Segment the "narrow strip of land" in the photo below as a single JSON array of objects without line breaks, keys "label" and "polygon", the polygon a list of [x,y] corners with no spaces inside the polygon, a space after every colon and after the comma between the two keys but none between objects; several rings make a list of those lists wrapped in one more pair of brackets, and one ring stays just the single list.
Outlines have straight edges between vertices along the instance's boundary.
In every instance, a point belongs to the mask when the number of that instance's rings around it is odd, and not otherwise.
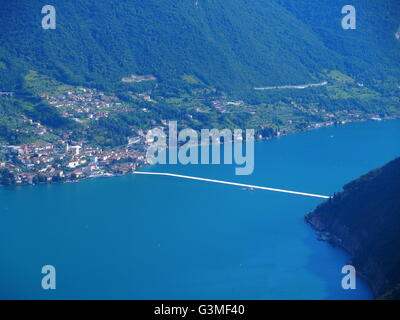
[{"label": "narrow strip of land", "polygon": [[238,183],[226,181],[216,180],[196,177],[181,175],[169,173],[147,172],[134,172],[135,174],[144,175],[148,175],[167,176],[185,179],[202,181],[215,183],[231,185],[243,187],[247,188],[264,190],[285,193],[299,195],[311,197],[327,199],[332,198],[329,196],[322,195],[300,192],[295,191],[280,189],[273,188],[251,185]]}]

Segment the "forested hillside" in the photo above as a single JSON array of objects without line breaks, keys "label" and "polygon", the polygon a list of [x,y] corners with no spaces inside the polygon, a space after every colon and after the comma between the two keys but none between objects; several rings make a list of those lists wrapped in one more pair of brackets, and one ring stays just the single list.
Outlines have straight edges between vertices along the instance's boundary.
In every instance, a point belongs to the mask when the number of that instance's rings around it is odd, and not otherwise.
[{"label": "forested hillside", "polygon": [[107,1],[91,0],[54,0],[50,3],[57,8],[57,30],[45,30],[41,29],[41,8],[48,2],[25,0],[11,2],[2,0],[0,6],[1,45],[0,50],[0,90],[12,90],[22,85],[22,76],[32,69],[66,83],[106,88],[113,88],[119,84],[122,77],[134,74],[153,74],[161,81],[179,85],[180,76],[186,74],[194,75],[206,84],[229,91],[237,92],[264,85],[300,84],[324,79],[321,71],[337,69],[356,78],[392,78],[399,75],[399,45],[394,36],[399,23],[399,2],[390,0],[352,1],[359,12],[357,30],[343,30],[340,23],[342,18],[341,9],[346,1],[333,1],[257,0],[182,0],[111,0]]},{"label": "forested hillside", "polygon": [[[85,0],[55,0],[49,2],[26,0],[10,1],[0,0],[0,143],[19,144],[42,140],[53,143],[68,131],[74,131],[68,138],[107,147],[122,146],[139,131],[162,125],[167,120],[175,120],[196,130],[207,127],[226,128],[255,128],[258,136],[267,137],[310,129],[325,125],[378,118],[394,118],[399,116],[400,41],[396,37],[400,16],[399,2],[392,0],[353,1],[357,11],[357,30],[344,30],[341,25],[343,1],[253,0]],[[42,7],[48,3],[56,8],[56,30],[42,29]],[[324,84],[307,88],[261,90],[255,88],[311,84]],[[112,104],[101,99],[112,99]]]},{"label": "forested hillside", "polygon": [[322,204],[313,212],[309,214],[306,218],[315,228],[321,232],[323,237],[328,239],[335,244],[344,247],[351,255],[353,264],[359,273],[366,277],[371,286],[376,297],[391,299],[400,299],[400,236],[400,157],[381,168],[374,170],[345,186],[343,192],[336,194],[334,198]]},{"label": "forested hillside", "polygon": [[[400,24],[400,2],[393,0],[374,0],[370,1],[356,0],[350,2],[345,0],[333,1],[329,0],[311,1],[278,0],[279,3],[298,19],[310,28],[315,35],[322,41],[325,47],[339,55],[342,63],[338,68],[345,73],[354,76],[365,82],[377,82],[390,79],[397,82],[399,78],[400,66],[400,42],[395,38],[396,31]],[[344,31],[339,20],[337,19],[342,7],[349,4],[353,5],[356,9],[357,17],[357,26],[355,30]]]}]

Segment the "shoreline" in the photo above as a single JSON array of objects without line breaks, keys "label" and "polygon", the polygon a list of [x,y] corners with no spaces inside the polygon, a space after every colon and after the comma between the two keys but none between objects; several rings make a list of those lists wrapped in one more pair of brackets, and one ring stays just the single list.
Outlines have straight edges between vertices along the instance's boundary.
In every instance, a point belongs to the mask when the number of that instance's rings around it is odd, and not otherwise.
[{"label": "shoreline", "polygon": [[[348,256],[350,258],[349,263],[352,264],[353,257],[350,250],[346,247],[342,245],[342,239],[341,239],[334,235],[329,232],[322,229],[316,224],[311,215],[315,210],[314,210],[304,215],[304,219],[306,224],[310,226],[315,232],[316,238],[317,241],[321,241],[329,243],[333,247],[339,248],[339,249],[344,251]],[[357,270],[357,276],[361,278],[368,286],[372,294],[374,300],[377,300],[379,296],[377,294],[374,289],[374,286],[368,277],[363,273]]]},{"label": "shoreline", "polygon": [[[108,178],[128,175],[133,174],[143,168],[151,166],[152,165],[148,163],[144,163],[140,165],[138,164],[135,170],[129,171],[125,173],[111,173],[97,174],[81,177],[79,177],[74,180],[56,181],[58,182],[51,181],[36,183],[21,183],[9,185],[0,184],[0,187],[17,187],[32,186],[54,184],[76,183],[85,180],[89,179],[104,178]],[[339,123],[337,122],[329,125],[325,124],[321,124],[321,126],[308,128],[304,130],[295,131],[291,131],[283,133],[278,136],[268,137],[263,138],[255,137],[254,141],[256,142],[267,141],[277,139],[284,137],[313,131],[325,128],[339,126],[343,126],[349,124],[361,123],[381,121],[399,120],[400,116],[392,116],[389,117],[378,119],[371,118],[352,121],[350,120],[343,123]],[[192,147],[201,147],[201,144],[197,144]],[[216,143],[211,143],[210,146],[216,144]],[[224,142],[217,143],[223,145]],[[131,162],[123,162],[126,163],[133,163]]]},{"label": "shoreline", "polygon": [[[316,210],[313,210],[304,216],[305,223],[311,227],[315,231],[316,239],[317,241],[321,241],[329,243],[332,247],[336,247],[343,251],[347,254],[350,259],[349,264],[353,264],[353,257],[350,250],[346,246],[342,245],[342,240],[336,236],[328,232],[321,229],[317,225],[312,219],[311,214]],[[379,297],[372,282],[364,272],[357,271],[357,276],[361,278],[367,285],[373,297],[373,300],[378,300]]]}]

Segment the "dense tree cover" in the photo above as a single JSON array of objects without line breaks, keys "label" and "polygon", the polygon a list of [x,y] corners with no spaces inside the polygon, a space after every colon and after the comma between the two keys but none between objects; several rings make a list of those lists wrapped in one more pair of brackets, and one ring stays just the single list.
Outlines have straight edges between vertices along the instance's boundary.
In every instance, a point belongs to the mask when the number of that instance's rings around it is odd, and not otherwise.
[{"label": "dense tree cover", "polygon": [[376,169],[344,186],[343,192],[336,194],[334,198],[320,205],[315,211],[308,215],[307,219],[320,230],[331,233],[336,243],[342,246],[349,251],[352,257],[352,262],[360,274],[366,276],[374,292],[377,297],[400,299],[400,253],[400,199],[399,195],[400,185],[400,157],[379,169]]},{"label": "dense tree cover", "polygon": [[37,174],[39,175],[34,176],[32,180],[33,184],[36,184],[47,183],[47,178],[46,176],[42,174]]},{"label": "dense tree cover", "polygon": [[28,93],[24,93],[14,98],[8,98],[0,97],[0,140],[6,141],[10,144],[19,144],[33,139],[33,137],[26,133],[21,133],[21,129],[25,129],[24,124],[20,121],[22,120],[21,116],[24,116],[34,120],[51,128],[60,129],[75,129],[79,127],[79,124],[66,118],[62,117],[57,109],[49,105]]},{"label": "dense tree cover", "polygon": [[8,169],[0,169],[0,185],[10,186],[15,184],[15,179],[14,175],[10,173]]},{"label": "dense tree cover", "polygon": [[176,1],[172,0],[119,0],[101,1],[55,0],[51,3],[57,8],[57,30],[45,30],[41,29],[41,9],[44,4],[40,1],[21,0],[8,5],[4,2],[0,7],[1,46],[0,51],[0,82],[3,89],[13,89],[21,86],[21,77],[30,68],[67,83],[114,89],[122,85],[120,79],[131,74],[155,74],[160,82],[181,85],[181,77],[186,74],[193,75],[202,82],[227,91],[238,92],[251,90],[252,86],[294,84],[319,80],[323,69],[336,69],[355,75],[383,78],[388,74],[395,76],[399,74],[398,43],[394,37],[399,17],[398,2],[389,0],[354,1],[360,13],[358,18],[359,26],[356,31],[344,31],[340,27],[342,0],[338,1],[258,0],[200,0],[198,7],[195,0]]},{"label": "dense tree cover", "polygon": [[[328,0],[310,1],[276,0],[298,19],[302,21],[315,34],[325,47],[341,57],[337,68],[345,73],[361,80],[367,84],[371,84],[382,81],[398,81],[400,69],[400,41],[396,40],[395,34],[400,22],[400,2],[395,0],[354,0],[350,2],[346,0]],[[341,26],[341,17],[345,16],[340,14],[342,7],[351,4],[356,8],[357,18],[357,30],[343,30]]]},{"label": "dense tree cover", "polygon": [[74,122],[61,116],[57,109],[51,106],[44,104],[40,103],[36,105],[32,111],[28,111],[27,114],[31,118],[47,126],[54,128],[69,129],[75,129],[78,125]]}]

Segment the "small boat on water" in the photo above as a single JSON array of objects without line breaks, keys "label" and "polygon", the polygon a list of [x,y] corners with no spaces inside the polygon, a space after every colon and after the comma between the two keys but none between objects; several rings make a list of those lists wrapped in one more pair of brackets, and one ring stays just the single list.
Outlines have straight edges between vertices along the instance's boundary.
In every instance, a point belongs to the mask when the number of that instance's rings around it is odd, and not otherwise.
[{"label": "small boat on water", "polygon": [[255,189],[251,187],[246,187],[245,190],[248,191],[254,191]]}]

